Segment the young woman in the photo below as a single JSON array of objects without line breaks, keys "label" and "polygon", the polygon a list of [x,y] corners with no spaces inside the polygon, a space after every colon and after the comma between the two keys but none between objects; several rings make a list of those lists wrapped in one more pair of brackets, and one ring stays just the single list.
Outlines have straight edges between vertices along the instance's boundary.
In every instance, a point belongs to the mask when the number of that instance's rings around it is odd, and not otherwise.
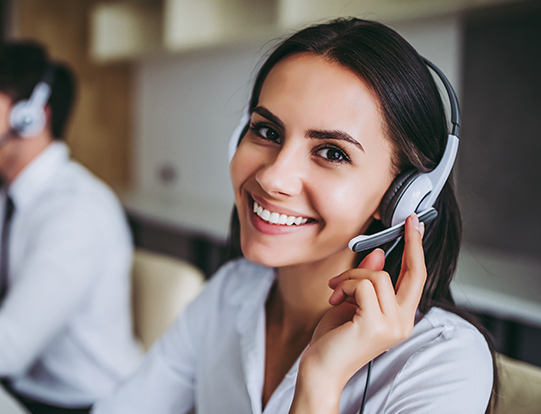
[{"label": "young woman", "polygon": [[[257,75],[249,107],[250,118],[231,162],[231,177],[235,194],[235,208],[231,234],[233,247],[243,256],[226,264],[150,353],[138,373],[111,397],[95,405],[95,413],[186,413],[194,407],[198,413],[359,413],[366,389],[365,413],[484,413],[489,402],[493,381],[493,362],[487,341],[474,326],[455,314],[449,284],[456,266],[461,232],[459,211],[450,182],[446,183],[435,204],[439,216],[425,228],[414,214],[406,220],[404,238],[386,258],[381,248],[360,256],[347,249],[350,238],[381,228],[380,202],[398,173],[414,169],[422,173],[434,169],[442,157],[447,141],[446,118],[439,92],[423,60],[407,42],[385,25],[351,18],[304,29],[281,43],[269,56]],[[368,364],[372,359],[371,378],[367,382]]]}]

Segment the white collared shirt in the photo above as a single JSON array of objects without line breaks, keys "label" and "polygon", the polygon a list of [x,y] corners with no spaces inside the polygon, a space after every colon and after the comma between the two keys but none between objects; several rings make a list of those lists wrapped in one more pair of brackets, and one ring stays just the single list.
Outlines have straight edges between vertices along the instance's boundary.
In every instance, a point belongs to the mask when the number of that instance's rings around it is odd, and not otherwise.
[{"label": "white collared shirt", "polygon": [[[0,308],[0,377],[8,377],[15,390],[34,399],[55,405],[73,407],[90,405],[98,398],[110,393],[123,378],[134,370],[140,359],[140,353],[132,334],[130,299],[130,275],[132,247],[129,231],[123,212],[115,196],[105,185],[80,165],[70,160],[67,146],[62,142],[53,142],[21,172],[8,189],[16,209],[11,224],[9,252],[9,282],[7,295]],[[0,218],[5,212],[6,188],[0,192]]]},{"label": "white collared shirt", "polygon": [[[240,259],[223,266],[207,285],[204,291],[186,310],[167,333],[155,345],[138,371],[111,396],[97,402],[93,414],[188,413],[195,405],[197,414],[236,413],[261,413],[265,358],[265,300],[274,281],[274,271]],[[422,413],[477,414],[484,413],[490,397],[492,384],[492,360],[485,339],[474,327],[457,316],[434,307],[428,314],[418,320],[411,338],[374,359],[365,413]],[[288,413],[294,393],[298,369],[298,359],[270,398],[263,412],[269,414]],[[342,394],[340,414],[358,414],[366,381],[366,367],[350,379]]]}]

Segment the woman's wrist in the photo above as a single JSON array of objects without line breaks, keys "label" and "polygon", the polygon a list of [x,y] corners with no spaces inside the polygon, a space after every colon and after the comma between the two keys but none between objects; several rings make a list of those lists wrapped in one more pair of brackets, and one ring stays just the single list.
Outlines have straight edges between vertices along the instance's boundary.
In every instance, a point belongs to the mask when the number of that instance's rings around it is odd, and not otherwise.
[{"label": "woman's wrist", "polygon": [[339,412],[340,398],[344,385],[335,380],[330,376],[306,362],[301,361],[298,374],[295,392],[290,414],[334,414]]}]

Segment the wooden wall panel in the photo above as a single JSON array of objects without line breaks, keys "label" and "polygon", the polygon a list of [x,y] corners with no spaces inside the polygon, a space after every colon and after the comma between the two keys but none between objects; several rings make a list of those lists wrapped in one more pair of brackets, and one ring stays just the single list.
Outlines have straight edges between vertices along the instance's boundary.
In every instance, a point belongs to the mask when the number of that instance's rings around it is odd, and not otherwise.
[{"label": "wooden wall panel", "polygon": [[541,127],[541,1],[535,1],[511,7],[497,8],[486,14],[474,13],[467,17],[464,27],[464,53],[462,131],[458,170],[458,187],[463,208],[465,241],[505,252],[526,256],[539,261],[541,254],[541,244],[538,237],[541,232],[541,219],[539,207],[541,200],[541,188],[539,184],[541,144],[539,133]]},{"label": "wooden wall panel", "polygon": [[67,141],[72,151],[72,156],[117,190],[124,188],[130,183],[131,107],[132,67],[130,63],[120,63],[101,65],[91,62],[88,56],[89,28],[89,11],[95,0],[15,0],[16,37],[22,39],[35,39],[46,45],[53,59],[63,61],[70,65],[78,79],[78,99],[67,133]]}]

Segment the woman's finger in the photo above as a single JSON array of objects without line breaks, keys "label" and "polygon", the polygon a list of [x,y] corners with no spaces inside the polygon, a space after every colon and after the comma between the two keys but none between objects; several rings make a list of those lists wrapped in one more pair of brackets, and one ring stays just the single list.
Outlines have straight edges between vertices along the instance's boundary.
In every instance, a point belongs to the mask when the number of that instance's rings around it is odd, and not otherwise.
[{"label": "woman's finger", "polygon": [[372,270],[379,271],[383,269],[385,262],[385,255],[383,250],[379,248],[376,248],[362,260],[358,267],[359,268],[367,269]]},{"label": "woman's finger", "polygon": [[426,268],[422,243],[422,229],[417,216],[414,214],[406,219],[404,240],[405,240],[402,262],[402,268],[396,286],[396,299],[399,306],[404,309],[414,313],[418,306],[426,279]]},{"label": "woman's finger", "polygon": [[[356,305],[362,312],[362,313],[368,317],[380,313],[379,303],[376,291],[373,283],[367,279],[364,279],[348,284],[346,291],[350,297],[355,297]],[[352,289],[348,289],[350,285]]]},{"label": "woman's finger", "polygon": [[[385,260],[384,251],[378,248],[373,251],[368,255],[362,261],[356,269],[363,269],[373,271],[380,271],[384,268]],[[359,272],[355,270],[349,270],[337,276],[330,279],[328,284],[331,289],[335,289],[340,283],[351,278],[359,278],[363,277],[364,273]]]},{"label": "woman's finger", "polygon": [[366,282],[367,281],[371,283],[378,299],[378,302],[381,302],[380,306],[382,313],[388,313],[389,306],[396,308],[396,301],[394,289],[390,276],[386,272],[380,271],[379,272],[371,271],[364,277],[356,279],[355,278],[345,280],[337,286],[329,299],[329,303],[335,306],[347,301],[360,307],[362,303],[358,301],[357,292],[357,287]]},{"label": "woman's finger", "polygon": [[396,317],[398,310],[394,287],[391,278],[386,272],[381,271],[379,272],[372,272],[368,277],[361,279],[353,279],[342,282],[335,290],[329,299],[329,303],[335,306],[345,302],[355,305],[361,308],[363,304],[360,300],[357,294],[357,288],[362,281],[368,280],[373,285],[373,289],[376,295],[379,311],[383,314],[390,317]]}]

